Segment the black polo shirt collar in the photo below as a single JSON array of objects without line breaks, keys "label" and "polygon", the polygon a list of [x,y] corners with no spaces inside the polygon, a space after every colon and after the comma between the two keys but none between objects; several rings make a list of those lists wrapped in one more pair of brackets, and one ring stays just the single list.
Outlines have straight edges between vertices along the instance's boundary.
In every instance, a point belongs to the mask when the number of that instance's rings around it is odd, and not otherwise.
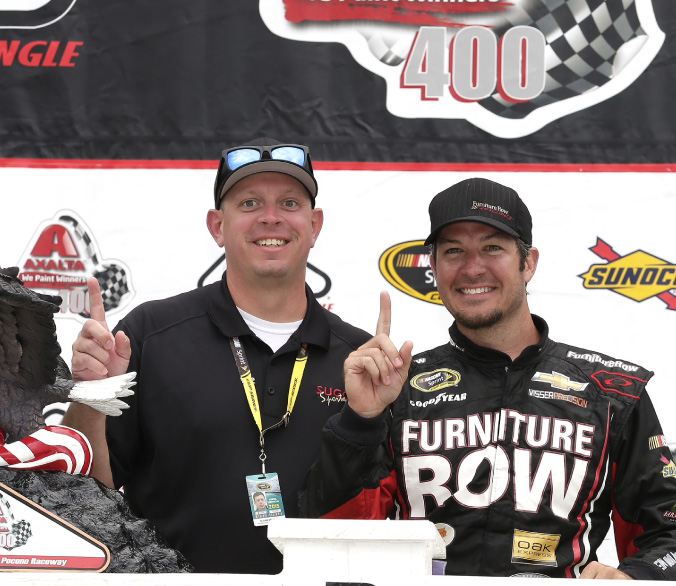
[{"label": "black polo shirt collar", "polygon": [[[251,331],[245,323],[232,298],[226,280],[226,272],[224,272],[220,282],[209,286],[206,298],[208,314],[211,320],[226,338],[252,335]],[[321,347],[328,350],[330,343],[330,327],[324,311],[307,284],[305,286],[308,305],[305,317],[298,329],[283,348],[290,343],[297,347],[304,343]]]}]

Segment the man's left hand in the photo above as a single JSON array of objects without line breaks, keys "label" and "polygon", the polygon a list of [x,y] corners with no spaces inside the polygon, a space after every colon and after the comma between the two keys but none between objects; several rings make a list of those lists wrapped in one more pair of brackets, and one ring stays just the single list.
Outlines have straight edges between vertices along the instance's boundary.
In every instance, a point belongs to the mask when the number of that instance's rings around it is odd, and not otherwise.
[{"label": "man's left hand", "polygon": [[620,579],[629,580],[634,579],[618,569],[596,562],[591,562],[583,571],[579,577],[583,579]]}]

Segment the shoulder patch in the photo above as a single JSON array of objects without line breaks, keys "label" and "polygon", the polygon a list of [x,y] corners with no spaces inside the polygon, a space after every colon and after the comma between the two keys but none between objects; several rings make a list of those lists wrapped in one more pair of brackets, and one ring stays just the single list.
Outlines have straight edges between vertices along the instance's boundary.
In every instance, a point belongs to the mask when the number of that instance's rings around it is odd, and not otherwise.
[{"label": "shoulder patch", "polygon": [[591,377],[597,384],[600,389],[609,392],[613,392],[631,398],[636,399],[640,399],[641,387],[649,381],[622,373],[601,370],[593,373]]}]

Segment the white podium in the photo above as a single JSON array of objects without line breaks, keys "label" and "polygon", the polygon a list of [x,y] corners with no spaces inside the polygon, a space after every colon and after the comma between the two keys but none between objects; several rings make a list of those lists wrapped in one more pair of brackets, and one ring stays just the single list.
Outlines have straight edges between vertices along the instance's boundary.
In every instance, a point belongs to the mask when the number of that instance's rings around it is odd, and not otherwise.
[{"label": "white podium", "polygon": [[415,583],[426,576],[432,576],[432,558],[445,559],[445,546],[435,526],[430,521],[394,521],[279,519],[271,522],[268,528],[268,539],[283,553],[284,559],[281,576],[284,580],[296,577],[310,577],[318,583],[345,582],[379,584],[391,583],[392,580]]}]

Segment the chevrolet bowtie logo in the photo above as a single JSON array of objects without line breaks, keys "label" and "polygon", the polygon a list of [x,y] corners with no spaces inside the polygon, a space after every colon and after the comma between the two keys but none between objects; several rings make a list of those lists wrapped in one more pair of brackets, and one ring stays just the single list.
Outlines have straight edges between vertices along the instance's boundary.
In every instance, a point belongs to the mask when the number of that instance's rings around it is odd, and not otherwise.
[{"label": "chevrolet bowtie logo", "polygon": [[536,372],[531,380],[549,383],[554,388],[564,390],[583,391],[589,383],[582,383],[573,381],[564,375],[553,371],[552,373],[546,373]]}]

